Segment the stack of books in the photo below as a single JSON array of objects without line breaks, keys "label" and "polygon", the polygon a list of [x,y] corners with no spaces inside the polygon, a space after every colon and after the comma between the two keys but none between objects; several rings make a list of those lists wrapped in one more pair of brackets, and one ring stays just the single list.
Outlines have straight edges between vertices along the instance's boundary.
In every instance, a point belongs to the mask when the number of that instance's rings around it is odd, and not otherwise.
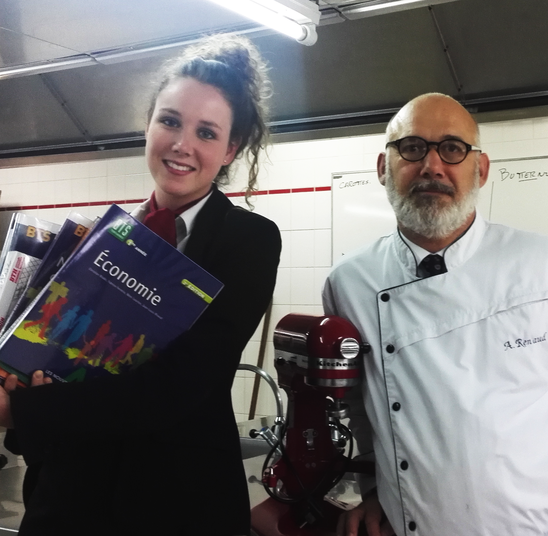
[{"label": "stack of books", "polygon": [[17,375],[21,385],[28,385],[34,370],[41,370],[55,381],[66,382],[128,372],[153,357],[172,340],[190,328],[221,290],[223,284],[116,205],[112,205],[97,223],[72,212],[64,224],[60,226],[18,213],[12,219],[0,258],[0,385],[9,372]]}]

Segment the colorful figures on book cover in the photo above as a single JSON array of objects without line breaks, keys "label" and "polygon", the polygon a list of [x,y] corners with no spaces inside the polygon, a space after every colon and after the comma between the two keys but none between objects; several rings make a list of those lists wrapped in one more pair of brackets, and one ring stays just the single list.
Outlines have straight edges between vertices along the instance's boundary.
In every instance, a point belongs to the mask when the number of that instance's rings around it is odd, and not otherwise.
[{"label": "colorful figures on book cover", "polygon": [[[71,305],[69,301],[69,289],[64,283],[52,282],[49,288],[47,297],[39,311],[39,315],[36,319],[27,318],[13,331],[16,337],[34,344],[53,345],[71,361],[75,367],[100,367],[113,374],[117,374],[126,369],[134,368],[154,356],[155,348],[153,344],[146,346],[146,334],[122,333],[113,333],[113,321],[107,318],[95,331],[92,326],[95,311],[91,308],[86,309],[79,305]],[[81,374],[71,374],[70,379],[81,379]]]}]

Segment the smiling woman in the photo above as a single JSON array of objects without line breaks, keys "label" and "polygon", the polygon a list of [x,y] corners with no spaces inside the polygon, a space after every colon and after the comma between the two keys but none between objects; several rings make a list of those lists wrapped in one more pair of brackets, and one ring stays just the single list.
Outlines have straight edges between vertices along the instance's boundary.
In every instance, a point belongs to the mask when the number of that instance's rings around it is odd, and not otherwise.
[{"label": "smiling woman", "polygon": [[[190,330],[176,338],[167,349],[129,374],[82,383],[40,385],[26,390],[13,390],[13,382],[6,381],[7,390],[0,388],[0,425],[10,426],[7,448],[24,455],[28,467],[24,489],[26,512],[19,532],[21,536],[51,535],[62,536],[136,536],[154,534],[216,536],[249,535],[249,502],[236,425],[231,402],[231,387],[243,349],[254,332],[272,296],[281,246],[279,231],[272,221],[233,205],[216,187],[228,179],[229,166],[238,155],[247,154],[249,165],[248,196],[254,191],[258,170],[258,157],[266,137],[264,99],[269,89],[262,60],[248,39],[213,35],[189,49],[163,72],[148,114],[146,158],[156,185],[152,196],[132,214],[220,280],[225,287]],[[195,434],[205,426],[215,426],[215,440]]]},{"label": "smiling woman", "polygon": [[232,113],[230,106],[220,91],[212,86],[187,77],[174,81],[164,89],[158,97],[152,117],[146,131],[147,140],[146,151],[147,163],[156,183],[155,196],[158,207],[176,210],[180,207],[201,198],[209,192],[213,181],[223,165],[228,165],[233,161],[239,142],[231,139]]}]

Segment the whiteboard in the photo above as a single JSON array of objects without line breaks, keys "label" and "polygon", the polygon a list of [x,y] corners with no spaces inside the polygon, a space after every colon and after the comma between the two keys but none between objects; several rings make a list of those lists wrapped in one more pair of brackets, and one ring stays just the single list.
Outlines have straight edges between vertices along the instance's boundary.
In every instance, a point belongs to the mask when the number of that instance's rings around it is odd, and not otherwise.
[{"label": "whiteboard", "polygon": [[[548,235],[548,157],[492,161],[488,181],[480,191],[477,207],[479,212],[488,220],[525,230],[532,231]],[[395,217],[386,196],[385,188],[379,183],[376,169],[362,171],[332,174],[332,248],[333,262],[338,261],[342,256],[394,231],[396,224]]]},{"label": "whiteboard", "polygon": [[396,226],[396,220],[392,209],[387,199],[385,189],[378,181],[376,169],[357,172],[332,174],[332,244],[333,262],[337,261],[344,255],[393,231]]},{"label": "whiteboard", "polygon": [[490,211],[488,217],[491,221],[504,224],[521,229],[540,233],[548,235],[548,157],[500,161],[492,162],[489,175],[489,182],[491,186],[491,194]]}]

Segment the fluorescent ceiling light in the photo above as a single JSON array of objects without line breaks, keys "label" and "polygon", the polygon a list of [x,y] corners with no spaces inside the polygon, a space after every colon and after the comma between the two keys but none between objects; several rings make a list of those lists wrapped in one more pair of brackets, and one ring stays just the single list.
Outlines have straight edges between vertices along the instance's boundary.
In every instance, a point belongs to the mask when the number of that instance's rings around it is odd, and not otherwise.
[{"label": "fluorescent ceiling light", "polygon": [[346,7],[341,7],[340,11],[347,19],[354,19],[409,9],[423,7],[450,2],[456,0],[375,0],[356,4]]},{"label": "fluorescent ceiling light", "polygon": [[306,45],[312,45],[317,41],[316,26],[320,19],[319,7],[310,0],[210,0],[213,2],[272,29],[289,36]]}]

